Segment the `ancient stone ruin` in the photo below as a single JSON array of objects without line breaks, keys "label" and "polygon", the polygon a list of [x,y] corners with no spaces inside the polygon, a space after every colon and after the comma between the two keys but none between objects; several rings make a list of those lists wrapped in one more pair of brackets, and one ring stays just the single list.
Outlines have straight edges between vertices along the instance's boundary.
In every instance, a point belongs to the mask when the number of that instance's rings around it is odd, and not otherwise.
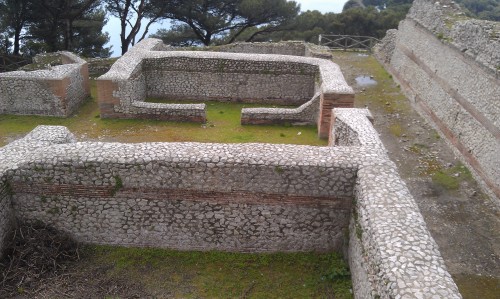
[{"label": "ancient stone ruin", "polygon": [[52,59],[56,58],[58,62],[55,66],[45,64],[43,60],[39,57],[40,61],[34,60],[39,69],[30,71],[17,71],[0,73],[0,114],[37,115],[66,117],[74,113],[77,109],[90,94],[89,78],[88,71],[87,62],[74,54],[69,52],[58,52]]},{"label": "ancient stone ruin", "polygon": [[393,76],[419,113],[430,122],[451,146],[489,193],[500,202],[500,23],[467,18],[457,5],[453,1],[416,0],[405,20],[400,23],[398,30],[391,30],[376,51],[376,56]]},{"label": "ancient stone ruin", "polygon": [[[348,86],[338,66],[332,62],[324,59],[286,55],[274,55],[195,51],[165,51],[165,45],[158,39],[147,39],[138,44],[115,63],[109,72],[98,78],[98,93],[101,118],[150,118],[166,120],[201,122],[206,122],[205,104],[183,104],[182,101],[204,101],[208,100],[267,103],[287,105],[304,105],[296,109],[246,109],[242,111],[242,124],[291,123],[317,124],[320,137],[326,138],[329,130],[331,109],[335,107],[353,107],[354,95],[352,88]],[[168,104],[144,102],[148,98],[163,98],[179,100],[177,104]],[[258,49],[254,45],[251,50]]]},{"label": "ancient stone ruin", "polygon": [[[0,149],[0,251],[8,233],[12,230],[16,220],[41,221],[69,234],[79,242],[128,246],[151,246],[184,250],[215,250],[253,252],[300,251],[345,251],[351,269],[354,295],[359,298],[461,298],[458,289],[446,268],[437,245],[430,234],[416,203],[389,157],[371,122],[372,117],[367,109],[334,107],[352,105],[353,95],[336,64],[318,58],[259,54],[163,51],[164,45],[151,39],[136,46],[98,80],[99,102],[102,117],[136,118],[141,117],[176,120],[203,121],[205,104],[182,104],[182,100],[226,100],[265,101],[277,103],[292,101],[301,107],[288,110],[262,108],[242,111],[242,122],[274,122],[281,118],[301,122],[317,121],[320,135],[329,138],[329,147],[270,144],[150,143],[127,144],[121,143],[78,142],[67,128],[56,126],[39,126],[25,137]],[[145,102],[148,97],[174,97],[180,104],[160,104]]]},{"label": "ancient stone ruin", "polygon": [[369,120],[369,113],[366,109],[334,108],[332,116],[331,147],[260,144],[155,143],[130,144],[90,142],[76,142],[72,134],[64,127],[40,126],[25,137],[0,149],[0,199],[1,207],[0,237],[4,237],[11,230],[14,218],[30,221],[41,221],[71,234],[76,240],[88,243],[130,246],[154,246],[185,250],[217,250],[255,252],[294,251],[346,251],[349,259],[355,294],[358,298],[420,298],[420,294],[430,294],[437,298],[460,298],[457,288],[448,272],[415,202],[390,159]]}]

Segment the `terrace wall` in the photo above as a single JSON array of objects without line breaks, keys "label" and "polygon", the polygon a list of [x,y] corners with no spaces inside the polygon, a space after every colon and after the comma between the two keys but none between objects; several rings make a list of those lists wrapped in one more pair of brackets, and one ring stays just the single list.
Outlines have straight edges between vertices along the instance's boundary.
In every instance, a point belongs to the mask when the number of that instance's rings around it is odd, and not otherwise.
[{"label": "terrace wall", "polygon": [[4,73],[0,74],[0,114],[42,115],[66,117],[72,114],[89,95],[90,91],[87,63],[72,53],[66,52],[59,52],[63,65],[54,66],[47,70],[29,71],[17,71]]},{"label": "terrace wall", "polygon": [[431,123],[451,146],[464,163],[469,166],[476,178],[485,185],[490,194],[500,199],[500,80],[498,76],[498,69],[500,65],[500,39],[498,35],[500,31],[500,23],[469,19],[465,17],[458,6],[450,1],[416,0],[405,20],[401,22],[397,31],[391,31],[384,40],[376,52],[379,59],[398,82],[407,96],[418,111]]}]

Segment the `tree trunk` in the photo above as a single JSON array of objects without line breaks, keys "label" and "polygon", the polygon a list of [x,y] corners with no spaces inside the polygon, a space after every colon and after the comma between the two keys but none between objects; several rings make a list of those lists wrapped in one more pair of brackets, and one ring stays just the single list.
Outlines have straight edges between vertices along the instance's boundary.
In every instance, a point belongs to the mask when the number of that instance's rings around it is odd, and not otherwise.
[{"label": "tree trunk", "polygon": [[71,44],[70,40],[71,30],[71,23],[69,19],[70,18],[68,18],[64,20],[65,24],[64,33],[64,50],[68,51],[70,48]]},{"label": "tree trunk", "polygon": [[14,44],[13,55],[19,55],[20,49],[20,36],[22,27],[20,28],[15,28],[14,39]]}]

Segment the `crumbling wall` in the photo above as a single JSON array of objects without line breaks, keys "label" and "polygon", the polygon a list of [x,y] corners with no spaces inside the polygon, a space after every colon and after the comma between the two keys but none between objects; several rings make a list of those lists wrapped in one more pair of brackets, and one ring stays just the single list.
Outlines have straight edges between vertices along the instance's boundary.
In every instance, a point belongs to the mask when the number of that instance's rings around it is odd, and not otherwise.
[{"label": "crumbling wall", "polygon": [[447,141],[464,163],[468,165],[476,177],[493,196],[500,197],[500,80],[497,73],[500,66],[500,23],[467,19],[457,5],[449,1],[416,0],[405,20],[400,23],[397,34],[390,34],[376,51],[376,55],[399,84],[416,109],[429,121]]},{"label": "crumbling wall", "polygon": [[61,52],[56,54],[61,57],[61,61],[62,65],[57,65],[44,70],[28,71],[17,71],[4,73],[0,74],[0,114],[40,115],[44,115],[66,117],[72,114],[89,95],[90,91],[87,63],[72,53],[66,52]]}]

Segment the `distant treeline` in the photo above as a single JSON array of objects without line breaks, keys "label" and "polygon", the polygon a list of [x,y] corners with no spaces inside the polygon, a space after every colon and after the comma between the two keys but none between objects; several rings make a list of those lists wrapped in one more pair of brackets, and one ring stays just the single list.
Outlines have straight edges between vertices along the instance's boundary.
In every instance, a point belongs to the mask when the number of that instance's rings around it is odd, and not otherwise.
[{"label": "distant treeline", "polygon": [[[319,34],[341,34],[371,36],[382,38],[388,29],[397,27],[399,21],[404,18],[413,0],[349,0],[345,5],[342,13],[322,13],[318,11],[300,12],[300,7],[295,1],[279,0],[0,0],[0,53],[5,54],[32,56],[38,53],[62,50],[69,50],[86,57],[110,57],[111,48],[105,46],[109,39],[109,34],[101,32],[110,15],[120,20],[119,32],[109,32],[120,36],[122,55],[131,46],[148,36],[151,25],[162,20],[171,20],[173,25],[168,29],[161,29],[151,36],[163,39],[166,43],[178,46],[190,46],[224,44],[240,41],[263,41],[302,40],[316,43]],[[468,14],[472,16],[492,20],[500,21],[500,0],[455,0],[468,9]]]}]

